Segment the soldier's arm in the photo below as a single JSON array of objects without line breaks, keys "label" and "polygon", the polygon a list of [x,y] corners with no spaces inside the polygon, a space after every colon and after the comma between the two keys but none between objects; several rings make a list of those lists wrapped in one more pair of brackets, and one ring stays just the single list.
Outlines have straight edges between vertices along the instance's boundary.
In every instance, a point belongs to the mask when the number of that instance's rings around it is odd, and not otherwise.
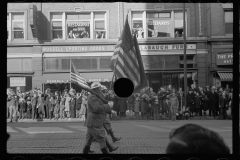
[{"label": "soldier's arm", "polygon": [[88,101],[89,104],[93,110],[93,112],[98,112],[96,113],[101,112],[110,112],[111,110],[109,105],[107,104],[100,104],[100,103],[97,97],[93,96],[91,96]]}]

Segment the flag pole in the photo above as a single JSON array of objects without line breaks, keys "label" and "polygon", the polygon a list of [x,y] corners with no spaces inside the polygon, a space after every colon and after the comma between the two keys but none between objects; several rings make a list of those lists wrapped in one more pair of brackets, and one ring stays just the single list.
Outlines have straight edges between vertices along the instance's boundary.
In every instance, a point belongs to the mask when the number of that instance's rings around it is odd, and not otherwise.
[{"label": "flag pole", "polygon": [[185,103],[185,109],[186,107],[186,99],[187,95],[186,97],[187,93],[187,71],[186,56],[186,28],[185,24],[186,26],[185,19],[185,3],[183,3],[183,38],[184,42],[183,40],[184,48],[183,46],[184,50],[184,95],[185,93],[184,97]]},{"label": "flag pole", "polygon": [[70,85],[69,92],[71,88],[71,75],[72,69],[71,71],[72,67],[72,62],[70,58]]}]

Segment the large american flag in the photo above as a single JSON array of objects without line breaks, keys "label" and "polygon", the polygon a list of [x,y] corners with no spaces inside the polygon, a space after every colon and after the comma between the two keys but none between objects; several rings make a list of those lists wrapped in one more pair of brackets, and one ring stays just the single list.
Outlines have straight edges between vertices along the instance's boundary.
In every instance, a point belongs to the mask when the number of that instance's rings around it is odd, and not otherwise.
[{"label": "large american flag", "polygon": [[127,15],[124,28],[121,36],[116,46],[115,47],[114,53],[111,59],[111,64],[110,66],[113,71],[116,64],[115,73],[115,75],[117,79],[122,78],[127,78],[131,79],[134,84],[134,88],[138,87],[140,84],[140,72],[139,65],[137,57],[134,43],[132,35],[128,22],[128,17]]},{"label": "large american flag", "polygon": [[71,69],[70,76],[71,82],[73,82],[79,84],[82,88],[89,89],[90,89],[89,85],[87,84],[86,79],[85,79],[81,76],[72,62],[71,63]]}]

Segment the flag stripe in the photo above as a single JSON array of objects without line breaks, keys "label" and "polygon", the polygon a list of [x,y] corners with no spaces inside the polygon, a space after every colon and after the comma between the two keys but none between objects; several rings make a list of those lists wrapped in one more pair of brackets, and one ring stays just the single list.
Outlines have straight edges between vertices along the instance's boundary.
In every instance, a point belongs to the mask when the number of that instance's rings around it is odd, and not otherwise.
[{"label": "flag stripe", "polygon": [[87,84],[87,82],[80,77],[80,76],[76,74],[71,72],[71,76],[75,78],[75,77],[82,83]]}]

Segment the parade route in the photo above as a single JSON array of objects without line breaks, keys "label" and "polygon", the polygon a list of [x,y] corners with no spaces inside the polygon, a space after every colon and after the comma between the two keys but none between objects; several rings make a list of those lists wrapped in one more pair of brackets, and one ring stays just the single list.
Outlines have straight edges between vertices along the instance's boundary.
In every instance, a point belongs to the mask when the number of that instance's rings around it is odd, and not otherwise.
[{"label": "parade route", "polygon": [[[82,153],[87,128],[84,126],[84,122],[77,120],[68,121],[66,120],[58,121],[48,120],[44,122],[36,122],[29,120],[22,120],[22,122],[14,123],[7,123],[7,132],[11,135],[7,143],[7,152],[10,153],[76,153]],[[120,120],[118,121],[111,121],[115,135],[123,138],[118,142],[113,143],[114,146],[119,146],[119,149],[112,153],[121,154],[164,154],[169,141],[169,135],[170,131],[185,124],[191,123],[198,124],[214,131],[221,135],[232,153],[232,120],[178,120],[180,121],[160,120],[156,121],[150,120]],[[97,143],[93,143],[90,149],[100,154],[101,152]],[[108,136],[109,141],[112,143],[112,139]]]}]

